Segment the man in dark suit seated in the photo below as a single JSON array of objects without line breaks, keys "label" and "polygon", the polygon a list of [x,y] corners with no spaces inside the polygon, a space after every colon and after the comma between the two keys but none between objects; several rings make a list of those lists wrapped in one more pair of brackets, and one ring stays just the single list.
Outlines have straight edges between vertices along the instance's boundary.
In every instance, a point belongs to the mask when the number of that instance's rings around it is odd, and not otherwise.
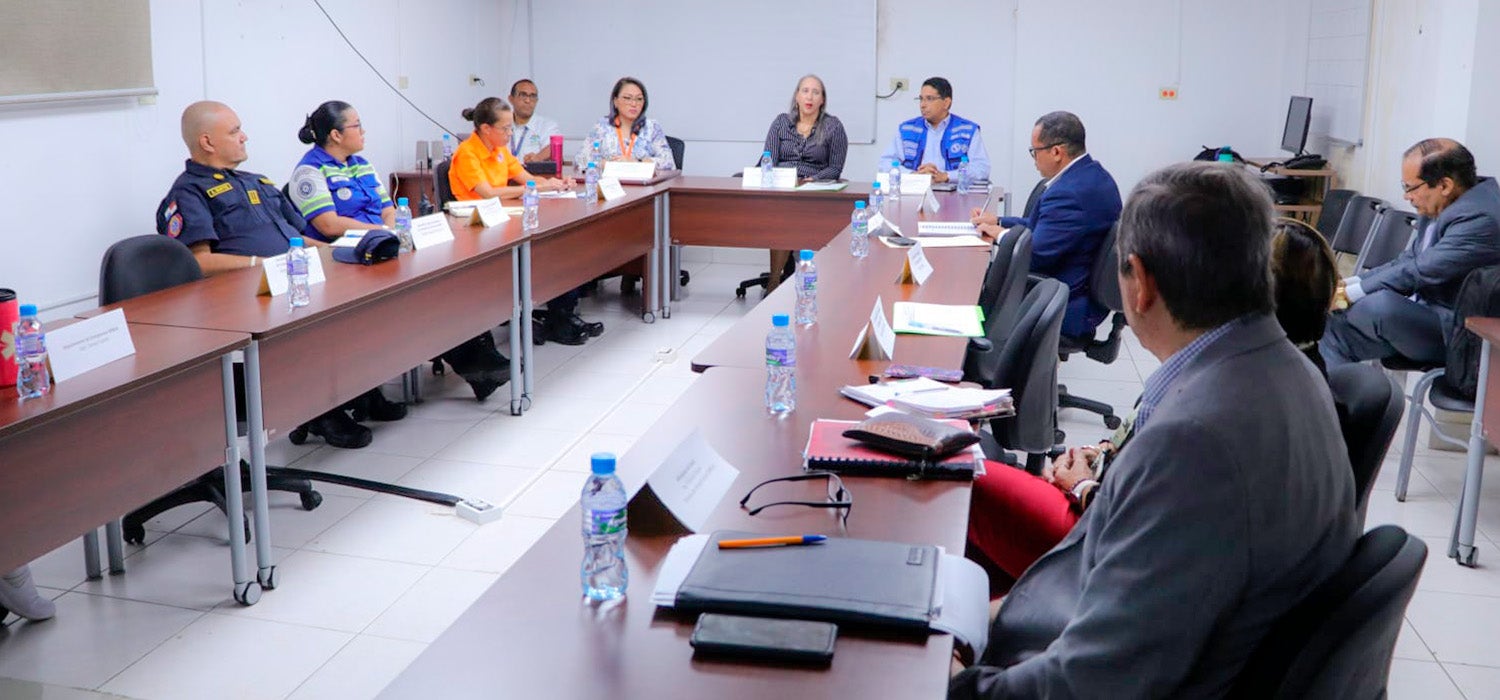
[{"label": "man in dark suit seated", "polygon": [[1117,184],[1101,164],[1086,153],[1085,129],[1078,117],[1066,111],[1055,111],[1038,119],[1032,132],[1029,151],[1044,182],[1044,190],[1035,208],[1025,217],[997,217],[977,209],[971,212],[971,219],[985,236],[998,237],[1002,229],[1025,224],[1032,232],[1031,272],[1055,278],[1069,286],[1069,302],[1062,329],[1064,336],[1090,336],[1109,311],[1089,298],[1089,282],[1092,266],[1106,235],[1120,215],[1121,201]]},{"label": "man in dark suit seated", "polygon": [[1402,169],[1403,196],[1417,210],[1416,235],[1397,260],[1342,282],[1335,304],[1348,310],[1331,314],[1320,349],[1327,366],[1397,356],[1438,366],[1446,360],[1446,341],[1454,321],[1453,306],[1464,278],[1475,269],[1500,263],[1500,188],[1492,177],[1478,178],[1474,158],[1463,145],[1450,139],[1426,139],[1410,147],[1404,154]]},{"label": "man in dark suit seated", "polygon": [[1121,218],[1118,246],[1124,311],[1141,344],[1164,363],[1145,383],[1131,443],[1112,463],[1082,519],[1064,540],[1027,569],[998,609],[981,665],[965,669],[956,660],[949,698],[1073,697],[1088,698],[1218,697],[1224,695],[1273,623],[1346,562],[1360,531],[1354,513],[1353,477],[1328,388],[1318,371],[1287,339],[1275,317],[1269,268],[1272,204],[1266,189],[1242,168],[1214,163],[1183,163],[1150,174],[1135,188]]}]

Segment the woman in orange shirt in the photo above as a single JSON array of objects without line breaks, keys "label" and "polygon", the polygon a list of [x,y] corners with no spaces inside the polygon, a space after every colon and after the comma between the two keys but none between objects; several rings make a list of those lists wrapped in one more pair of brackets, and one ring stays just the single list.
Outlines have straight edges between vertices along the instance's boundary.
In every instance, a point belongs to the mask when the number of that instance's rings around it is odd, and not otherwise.
[{"label": "woman in orange shirt", "polygon": [[[515,121],[510,106],[502,98],[490,97],[481,101],[473,108],[463,110],[462,116],[473,124],[475,130],[455,151],[449,170],[449,184],[456,200],[470,200],[494,197],[515,198],[523,194],[525,181],[533,180],[539,191],[563,191],[572,189],[573,181],[532,176],[526,172],[521,162],[507,149]],[[577,290],[571,290],[549,301],[540,335],[542,339],[569,345],[580,345],[589,337],[598,337],[604,330],[603,323],[583,321],[576,312],[579,295]]]}]

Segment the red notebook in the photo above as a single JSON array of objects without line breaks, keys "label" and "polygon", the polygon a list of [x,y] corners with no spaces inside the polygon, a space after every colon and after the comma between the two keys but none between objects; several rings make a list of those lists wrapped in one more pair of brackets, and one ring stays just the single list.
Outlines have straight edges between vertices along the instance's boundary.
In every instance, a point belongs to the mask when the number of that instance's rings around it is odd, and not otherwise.
[{"label": "red notebook", "polygon": [[[804,451],[805,468],[855,476],[886,476],[913,479],[972,480],[982,457],[977,444],[937,461],[919,460],[878,450],[841,434],[858,422],[818,419],[812,425],[807,446]],[[954,420],[944,422],[967,429],[968,423]]]}]

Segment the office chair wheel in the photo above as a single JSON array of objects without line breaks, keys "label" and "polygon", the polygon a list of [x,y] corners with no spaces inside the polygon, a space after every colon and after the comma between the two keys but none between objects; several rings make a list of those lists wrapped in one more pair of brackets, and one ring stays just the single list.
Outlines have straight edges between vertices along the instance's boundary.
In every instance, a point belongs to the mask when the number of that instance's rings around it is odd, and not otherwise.
[{"label": "office chair wheel", "polygon": [[126,543],[135,544],[144,544],[145,531],[142,524],[134,524],[127,522],[123,525],[123,538]]},{"label": "office chair wheel", "polygon": [[1459,565],[1469,568],[1475,568],[1477,565],[1477,552],[1478,550],[1476,546],[1466,546],[1459,545],[1456,552],[1450,555],[1454,557]]},{"label": "office chair wheel", "polygon": [[685,270],[679,270],[679,286],[687,286],[690,281],[690,275],[689,271]]},{"label": "office chair wheel", "polygon": [[747,290],[743,287],[740,287],[735,290],[736,297],[742,299],[746,297]]},{"label": "office chair wheel", "polygon": [[648,311],[642,313],[642,318],[643,322],[650,324],[655,322],[656,318],[655,313]]},{"label": "office chair wheel", "polygon": [[299,494],[301,506],[306,511],[311,511],[317,508],[323,501],[322,495],[316,491],[311,490]]},{"label": "office chair wheel", "polygon": [[432,362],[431,373],[435,376],[441,376],[445,375],[445,367],[443,361],[440,359],[434,359]]},{"label": "office chair wheel", "polygon": [[257,573],[257,580],[260,586],[267,590],[273,590],[277,587],[279,578],[276,566],[272,566],[260,568]]},{"label": "office chair wheel", "polygon": [[255,604],[259,601],[262,590],[260,585],[256,582],[248,582],[241,584],[236,584],[233,595],[236,602],[246,606],[250,606]]},{"label": "office chair wheel", "polygon": [[1116,415],[1103,415],[1103,421],[1106,427],[1112,430],[1119,428],[1122,423],[1121,418]]}]

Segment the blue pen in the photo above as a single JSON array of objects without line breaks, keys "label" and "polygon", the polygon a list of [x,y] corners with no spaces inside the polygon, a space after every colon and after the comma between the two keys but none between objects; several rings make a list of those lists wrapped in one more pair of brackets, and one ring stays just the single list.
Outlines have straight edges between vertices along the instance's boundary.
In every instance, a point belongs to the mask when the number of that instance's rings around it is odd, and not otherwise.
[{"label": "blue pen", "polygon": [[795,536],[779,536],[759,538],[720,540],[717,545],[721,549],[766,547],[781,546],[797,546],[819,544],[827,540],[827,536],[814,534]]}]

